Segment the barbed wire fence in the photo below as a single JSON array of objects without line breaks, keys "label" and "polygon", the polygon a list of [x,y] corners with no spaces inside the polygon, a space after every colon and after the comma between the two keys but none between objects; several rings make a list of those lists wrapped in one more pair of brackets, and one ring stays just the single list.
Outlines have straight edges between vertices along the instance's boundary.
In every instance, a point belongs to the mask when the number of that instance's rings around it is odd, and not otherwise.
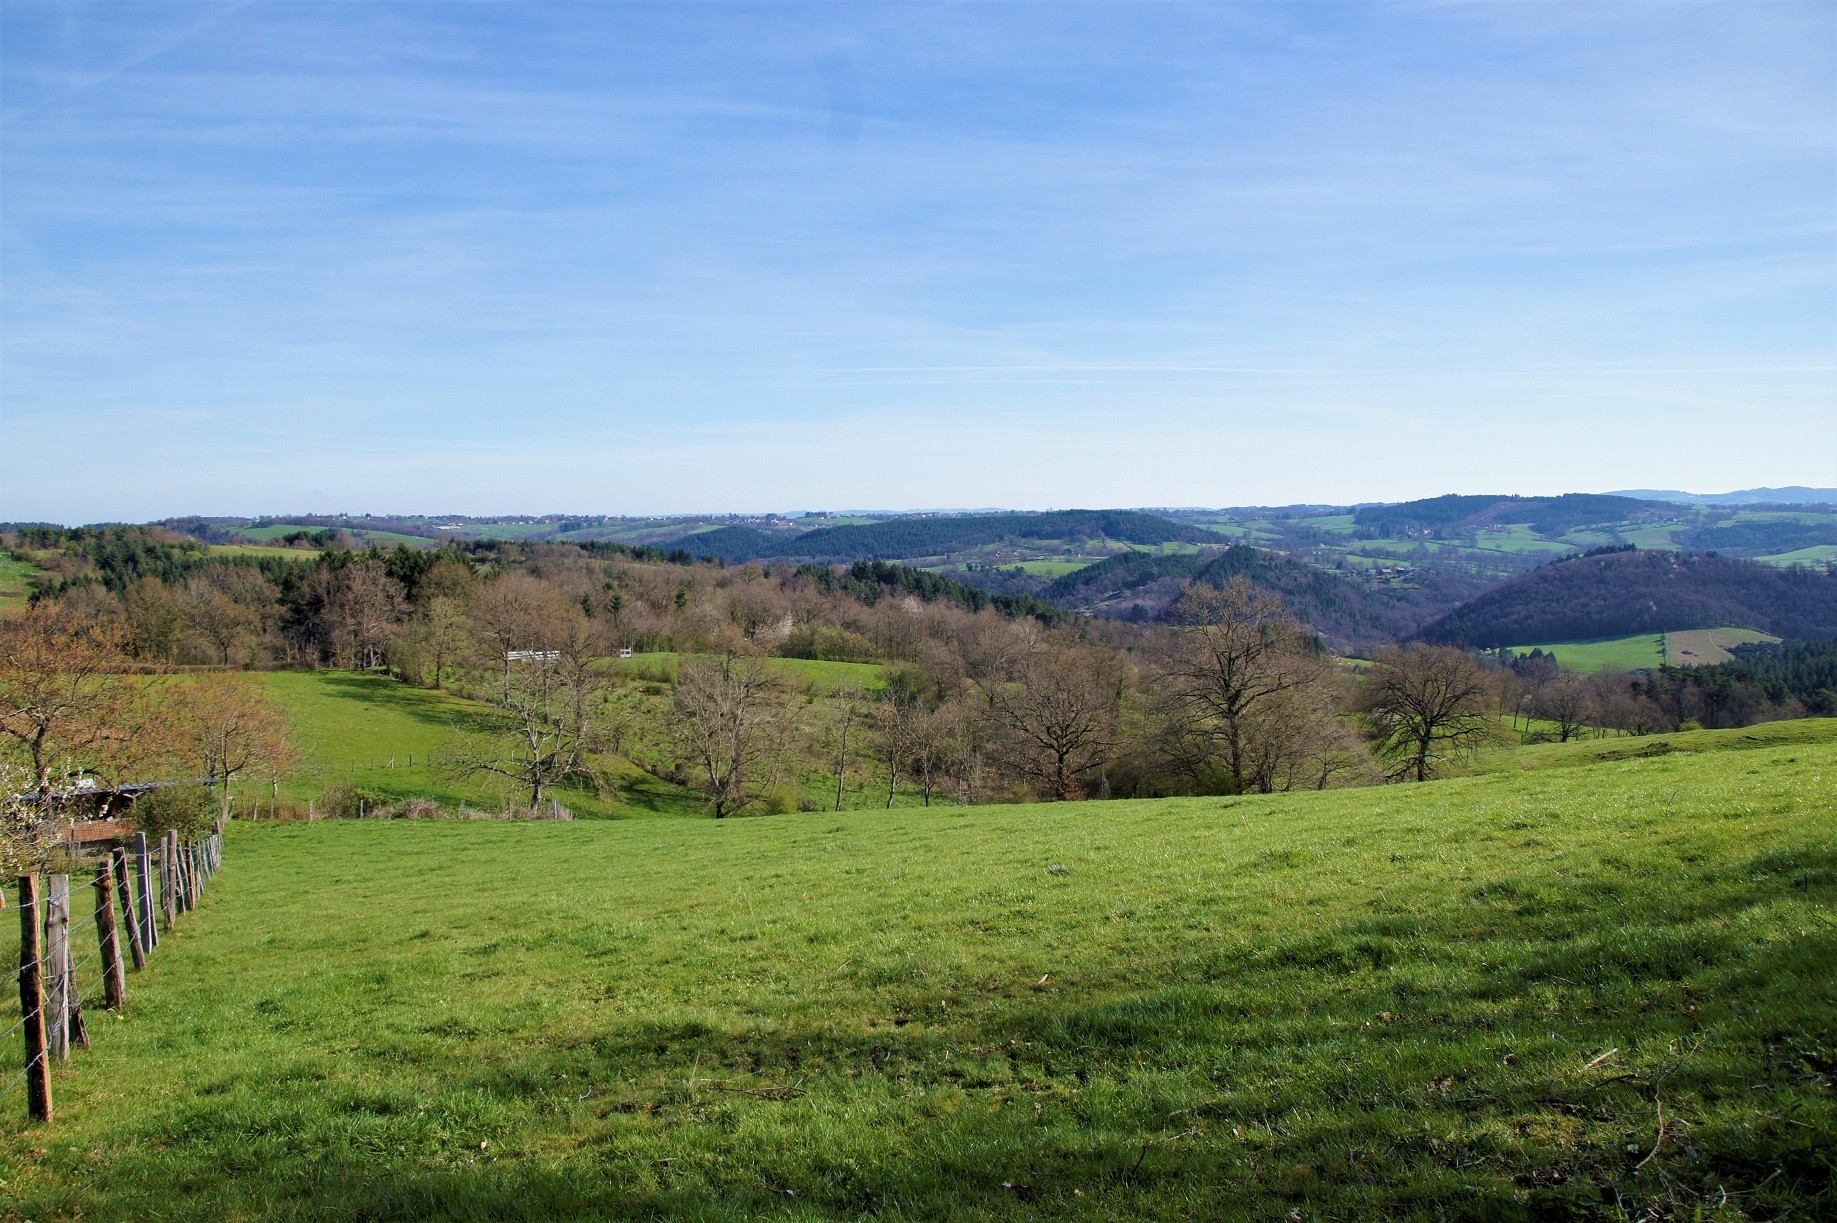
[{"label": "barbed wire fence", "polygon": [[[198,840],[182,840],[176,831],[168,831],[151,844],[143,831],[86,854],[79,845],[42,871],[17,878],[20,937],[19,965],[10,974],[18,986],[19,1019],[0,1034],[0,1043],[23,1033],[24,1056],[21,1069],[0,1086],[0,1101],[23,1089],[29,1118],[37,1123],[54,1120],[50,1072],[56,1063],[69,1061],[72,1050],[90,1048],[84,1007],[99,1001],[104,1010],[119,1011],[126,1006],[128,962],[136,972],[145,968],[165,932],[171,931],[179,917],[195,908],[222,861],[223,821],[218,820],[209,834]],[[86,941],[86,924],[76,920],[74,899],[85,885],[91,889],[94,909],[94,946],[79,957],[77,943]],[[129,958],[123,957],[124,934]]]}]

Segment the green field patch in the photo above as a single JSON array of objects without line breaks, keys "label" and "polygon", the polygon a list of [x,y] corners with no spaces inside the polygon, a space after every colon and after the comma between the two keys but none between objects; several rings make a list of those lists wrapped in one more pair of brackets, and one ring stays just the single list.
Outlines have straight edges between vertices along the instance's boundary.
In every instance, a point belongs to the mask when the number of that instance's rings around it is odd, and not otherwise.
[{"label": "green field patch", "polygon": [[[1204,798],[709,821],[232,825],[220,875],[130,984],[126,1017],[92,1016],[92,1046],[55,1069],[56,1125],[27,1127],[16,1095],[0,1123],[0,1180],[19,1219],[706,1219],[1503,1219],[1696,1217],[1660,1207],[1678,1197],[1710,1219],[1816,1217],[1828,1188],[1837,949],[1837,746],[1796,742],[1406,785],[1269,798]],[[0,1076],[18,1072],[18,1040],[0,1043]],[[0,956],[16,956],[17,922],[0,923]]]},{"label": "green field patch", "polygon": [[[446,775],[435,763],[439,754],[457,743],[486,746],[499,723],[492,707],[454,694],[406,685],[380,674],[348,671],[263,672],[258,679],[284,709],[300,759],[297,769],[279,779],[279,795],[285,802],[302,805],[336,786],[350,786],[389,804],[421,797],[455,809],[464,805],[490,812],[521,805],[527,797],[507,782],[483,778],[461,779]],[[618,817],[655,814],[698,815],[701,800],[614,757],[600,761],[615,783],[605,794],[564,786],[555,797],[581,816]],[[258,784],[264,802],[273,795],[265,780]]]},{"label": "green field patch", "polygon": [[212,556],[258,558],[272,558],[309,561],[318,557],[321,551],[316,549],[250,544],[209,544],[209,552]]},{"label": "green field patch", "polygon": [[1508,647],[1514,655],[1527,655],[1534,649],[1540,649],[1546,654],[1555,654],[1559,665],[1566,670],[1590,673],[1606,668],[1626,670],[1655,669],[1665,663],[1664,633],[1648,633],[1615,637]]},{"label": "green field patch", "polygon": [[1782,566],[1803,565],[1811,565],[1820,566],[1837,561],[1837,545],[1821,544],[1757,558],[1765,563]]},{"label": "green field patch", "polygon": [[1472,765],[1471,771],[1478,773],[1576,767],[1620,761],[1644,761],[1677,753],[1692,754],[1806,746],[1837,746],[1837,718],[1812,718],[1763,723],[1737,729],[1685,731],[1651,736],[1621,736],[1600,740],[1539,743],[1487,752]]},{"label": "green field patch", "polygon": [[27,609],[30,591],[30,579],[43,572],[38,566],[0,551],[0,618],[21,614]]}]

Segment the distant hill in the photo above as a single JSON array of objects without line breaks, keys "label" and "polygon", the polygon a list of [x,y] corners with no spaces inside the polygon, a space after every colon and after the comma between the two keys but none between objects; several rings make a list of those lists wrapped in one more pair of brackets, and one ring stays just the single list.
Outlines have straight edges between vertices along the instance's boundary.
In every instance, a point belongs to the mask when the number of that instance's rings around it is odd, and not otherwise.
[{"label": "distant hill", "polygon": [[1353,516],[1353,526],[1386,535],[1498,524],[1527,524],[1541,534],[1559,534],[1587,524],[1617,522],[1650,516],[1656,507],[1643,500],[1616,495],[1568,494],[1552,497],[1453,494],[1416,501],[1359,508]]},{"label": "distant hill", "polygon": [[1819,488],[1803,486],[1787,486],[1776,488],[1757,488],[1717,494],[1699,494],[1673,490],[1622,490],[1609,495],[1647,501],[1658,501],[1684,505],[1725,505],[1732,506],[1774,504],[1837,504],[1837,488]]},{"label": "distant hill", "polygon": [[1421,631],[1422,640],[1488,648],[1540,642],[1579,640],[1724,625],[1757,629],[1785,638],[1811,639],[1837,636],[1837,576],[1805,568],[1777,568],[1751,561],[1693,553],[1628,551],[1564,559],[1512,578],[1461,605]]},{"label": "distant hill", "polygon": [[1281,596],[1287,610],[1339,651],[1358,653],[1413,634],[1420,626],[1481,588],[1485,583],[1452,575],[1432,575],[1419,584],[1377,587],[1271,552],[1237,544],[1221,553],[1165,556],[1140,553],[1123,553],[1060,578],[1044,588],[1042,596],[1064,607],[1117,618],[1150,619],[1164,615],[1188,581],[1220,586],[1233,577],[1242,576],[1259,588]]},{"label": "distant hill", "polygon": [[1217,534],[1147,513],[1119,510],[1071,511],[898,518],[876,523],[819,528],[796,535],[777,534],[741,526],[719,528],[685,537],[680,544],[694,553],[733,562],[766,558],[831,561],[890,560],[939,556],[1008,539],[1053,540],[1107,539],[1124,543],[1150,545],[1179,541],[1219,543]]}]

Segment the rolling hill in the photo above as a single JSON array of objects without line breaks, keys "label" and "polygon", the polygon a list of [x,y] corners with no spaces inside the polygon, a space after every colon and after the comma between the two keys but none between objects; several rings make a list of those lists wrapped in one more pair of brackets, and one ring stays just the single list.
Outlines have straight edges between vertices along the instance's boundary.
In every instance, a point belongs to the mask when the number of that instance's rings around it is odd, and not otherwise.
[{"label": "rolling hill", "polygon": [[[1821,1217],[1831,1187],[1837,878],[1830,781],[1837,769],[1828,721],[1787,737],[1777,727],[1521,750],[1492,774],[1425,785],[1293,795],[687,820],[546,823],[374,821],[233,825],[214,885],[129,983],[126,1017],[93,1013],[91,1046],[55,1069],[56,1125],[28,1126],[16,1095],[0,1119],[0,1215],[22,1219],[828,1220],[1771,1219]],[[0,1043],[0,1082],[19,1070],[18,1039]],[[18,921],[0,922],[0,955],[17,956]]]},{"label": "rolling hill", "polygon": [[1489,648],[1553,641],[1571,641],[1720,626],[1756,629],[1784,638],[1822,638],[1837,635],[1837,575],[1803,568],[1781,569],[1745,560],[1696,553],[1617,551],[1556,562],[1504,582],[1446,614],[1421,631],[1422,640]]},{"label": "rolling hill", "polygon": [[874,523],[817,528],[794,536],[741,526],[723,527],[684,538],[683,545],[698,555],[714,556],[730,562],[758,559],[785,559],[842,562],[939,557],[1012,538],[1030,540],[1107,540],[1128,544],[1156,545],[1175,541],[1217,544],[1217,538],[1198,528],[1142,512],[1121,510],[1091,511],[1078,510],[1037,513],[1008,513],[931,517],[902,517]]}]

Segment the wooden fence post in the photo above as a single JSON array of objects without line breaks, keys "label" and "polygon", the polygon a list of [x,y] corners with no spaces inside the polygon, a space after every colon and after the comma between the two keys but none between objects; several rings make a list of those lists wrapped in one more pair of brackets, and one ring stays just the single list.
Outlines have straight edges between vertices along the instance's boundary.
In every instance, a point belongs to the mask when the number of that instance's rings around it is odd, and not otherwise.
[{"label": "wooden fence post", "polygon": [[68,1059],[70,1037],[69,1018],[68,875],[54,874],[48,877],[43,916],[45,932],[44,979],[45,983],[43,1009],[45,1014],[47,1056],[59,1060]]},{"label": "wooden fence post", "polygon": [[153,881],[151,861],[145,832],[136,832],[134,838],[135,867],[137,879],[138,918],[140,925],[140,935],[143,951],[148,954],[158,945],[158,933],[153,901]]},{"label": "wooden fence post", "polygon": [[20,931],[19,967],[16,977],[19,987],[24,1047],[24,1071],[29,1117],[36,1121],[49,1121],[52,1115],[49,1078],[44,1001],[44,974],[45,960],[42,933],[44,902],[39,877],[35,874],[18,876]]},{"label": "wooden fence post", "polygon": [[95,908],[99,953],[102,966],[104,993],[104,1008],[111,1011],[122,1009],[125,999],[125,976],[119,944],[119,924],[116,909],[112,862],[106,860],[97,867]]},{"label": "wooden fence post", "polygon": [[40,931],[40,894],[36,874],[19,877],[19,903],[21,926],[19,984],[25,1048],[25,1065],[28,1111],[31,1120],[49,1122],[52,1116],[43,1004],[43,946]]},{"label": "wooden fence post", "polygon": [[177,909],[178,866],[176,848],[176,832],[170,830],[162,836],[160,856],[161,875],[160,886],[161,904],[165,930],[170,933],[175,922]]},{"label": "wooden fence post", "polygon": [[134,968],[138,971],[145,967],[145,949],[141,943],[141,930],[136,911],[125,849],[117,847],[111,851],[110,862],[114,875],[122,913],[128,932],[128,941]]},{"label": "wooden fence post", "polygon": [[195,909],[200,897],[201,887],[197,843],[188,841],[184,843],[182,851],[187,874],[186,903],[185,907],[188,912]]}]

